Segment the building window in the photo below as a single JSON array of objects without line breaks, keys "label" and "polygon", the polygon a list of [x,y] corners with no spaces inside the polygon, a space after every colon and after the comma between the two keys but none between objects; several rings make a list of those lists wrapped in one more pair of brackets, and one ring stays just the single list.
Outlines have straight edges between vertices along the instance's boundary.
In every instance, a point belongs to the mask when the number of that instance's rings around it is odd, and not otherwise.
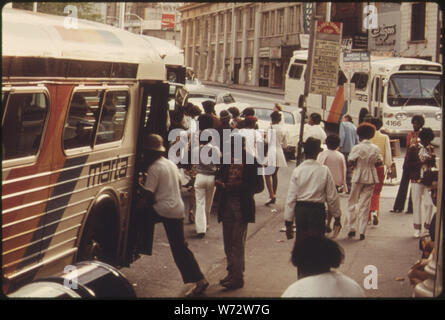
[{"label": "building window", "polygon": [[412,5],[411,31],[411,41],[418,41],[425,40],[425,3],[417,3]]},{"label": "building window", "polygon": [[269,12],[265,12],[264,14],[263,12],[263,20],[262,18],[263,30],[262,35],[264,36],[268,36],[269,34]]},{"label": "building window", "polygon": [[278,30],[277,31],[278,35],[280,35],[284,34],[284,9],[281,9],[277,11],[277,18],[278,22],[277,26]]},{"label": "building window", "polygon": [[254,7],[250,7],[249,9],[249,13],[248,28],[250,29],[254,29],[255,17],[255,9]]},{"label": "building window", "polygon": [[242,10],[238,10],[236,13],[237,25],[237,30],[242,30],[243,28],[243,12]]},{"label": "building window", "polygon": [[219,20],[220,26],[219,31],[220,33],[224,33],[225,32],[224,27],[224,16],[225,18],[224,14],[220,14],[219,16]]},{"label": "building window", "polygon": [[296,20],[295,13],[295,7],[290,7],[288,13],[289,11],[289,23],[287,29],[288,33],[293,33],[295,29],[295,24]]},{"label": "building window", "polygon": [[215,34],[216,32],[216,16],[213,15],[211,18],[211,24],[212,34]]},{"label": "building window", "polygon": [[272,11],[270,14],[270,33],[268,34],[273,35],[275,35],[276,28],[275,27],[276,22],[275,17],[275,11]]}]

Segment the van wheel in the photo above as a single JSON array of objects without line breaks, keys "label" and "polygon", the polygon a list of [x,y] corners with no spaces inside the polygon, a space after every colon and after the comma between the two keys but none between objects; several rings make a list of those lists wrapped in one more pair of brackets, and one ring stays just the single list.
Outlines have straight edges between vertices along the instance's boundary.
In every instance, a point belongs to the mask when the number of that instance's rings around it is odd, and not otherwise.
[{"label": "van wheel", "polygon": [[78,251],[77,261],[93,260],[97,260],[112,264],[115,262],[116,245],[117,233],[114,231],[118,229],[108,221],[114,220],[109,217],[105,220],[105,211],[93,212],[87,221],[83,232]]}]

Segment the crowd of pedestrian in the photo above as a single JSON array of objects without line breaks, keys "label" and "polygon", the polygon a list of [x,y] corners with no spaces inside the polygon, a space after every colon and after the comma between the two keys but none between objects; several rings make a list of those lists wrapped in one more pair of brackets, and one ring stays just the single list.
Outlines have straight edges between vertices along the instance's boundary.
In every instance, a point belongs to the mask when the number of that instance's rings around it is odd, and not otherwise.
[{"label": "crowd of pedestrian", "polygon": [[[183,219],[188,216],[189,223],[195,224],[197,238],[204,238],[209,227],[212,207],[222,225],[223,244],[227,262],[227,276],[219,282],[226,289],[237,289],[244,286],[245,248],[248,224],[255,222],[255,194],[262,191],[266,185],[269,196],[266,206],[276,203],[278,184],[278,169],[288,165],[283,151],[287,146],[287,136],[281,125],[282,117],[281,106],[276,104],[270,116],[270,128],[275,135],[274,143],[259,131],[254,108],[247,108],[241,113],[235,106],[216,114],[214,101],[204,101],[202,113],[200,108],[191,104],[186,105],[183,111],[172,111],[170,130],[177,129],[189,136],[198,131],[198,163],[175,164],[160,155],[163,147],[144,146],[156,154],[156,158],[146,165],[146,180],[144,186],[152,202],[154,210],[164,225],[174,258],[185,282],[196,282],[190,295],[199,295],[205,291],[208,284],[184,238]],[[389,137],[380,131],[382,120],[363,114],[361,123],[356,127],[349,115],[344,115],[339,126],[339,134],[326,133],[319,114],[312,113],[305,126],[303,138],[303,151],[304,161],[292,171],[284,211],[285,232],[288,239],[295,238],[292,261],[297,268],[299,280],[293,284],[283,293],[283,297],[349,296],[364,297],[363,290],[351,279],[332,269],[339,266],[344,256],[342,248],[332,239],[328,239],[327,235],[334,231],[333,238],[337,236],[344,222],[348,238],[354,238],[358,230],[359,240],[364,240],[368,224],[378,225],[382,214],[380,208],[380,196],[385,178],[394,168]],[[424,122],[423,116],[417,115],[412,118],[413,130],[407,137],[407,148],[399,190],[392,212],[402,212],[410,182],[411,184],[414,236],[424,238],[430,234],[433,209],[433,203],[430,192],[434,180],[435,154],[431,142],[435,136],[430,128],[423,128]],[[213,129],[229,141],[215,141],[213,136],[205,133],[206,129]],[[347,211],[342,215],[340,204],[340,193],[348,197]],[[274,154],[264,162],[260,161],[263,149]],[[242,153],[235,151],[237,138],[241,141]],[[273,170],[267,173],[259,168],[269,164]],[[181,139],[176,139],[165,146],[170,148]],[[234,131],[228,136],[223,135],[226,129]],[[254,159],[253,163],[245,160],[250,156]],[[203,161],[203,155],[212,162]],[[221,147],[228,143],[228,150]],[[223,163],[222,158],[231,160]],[[325,288],[322,293],[320,283]]]}]

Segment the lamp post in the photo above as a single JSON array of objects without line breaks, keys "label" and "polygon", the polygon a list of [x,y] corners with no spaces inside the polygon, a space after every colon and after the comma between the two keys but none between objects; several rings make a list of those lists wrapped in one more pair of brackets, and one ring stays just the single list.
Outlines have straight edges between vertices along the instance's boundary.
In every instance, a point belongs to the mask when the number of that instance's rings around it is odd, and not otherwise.
[{"label": "lamp post", "polygon": [[132,13],[126,13],[126,16],[134,16],[139,19],[140,23],[140,35],[142,35],[142,27],[144,19],[137,15]]}]

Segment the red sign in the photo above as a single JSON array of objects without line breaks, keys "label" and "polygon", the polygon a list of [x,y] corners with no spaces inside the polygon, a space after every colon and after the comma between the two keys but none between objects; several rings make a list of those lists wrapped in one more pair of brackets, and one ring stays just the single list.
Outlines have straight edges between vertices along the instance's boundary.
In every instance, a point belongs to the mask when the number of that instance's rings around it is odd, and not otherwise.
[{"label": "red sign", "polygon": [[326,33],[330,34],[341,35],[341,23],[339,22],[331,22],[321,21],[317,21],[317,32],[320,33]]},{"label": "red sign", "polygon": [[162,14],[161,27],[163,30],[168,29],[175,29],[176,15],[174,14],[170,14],[164,13]]}]

